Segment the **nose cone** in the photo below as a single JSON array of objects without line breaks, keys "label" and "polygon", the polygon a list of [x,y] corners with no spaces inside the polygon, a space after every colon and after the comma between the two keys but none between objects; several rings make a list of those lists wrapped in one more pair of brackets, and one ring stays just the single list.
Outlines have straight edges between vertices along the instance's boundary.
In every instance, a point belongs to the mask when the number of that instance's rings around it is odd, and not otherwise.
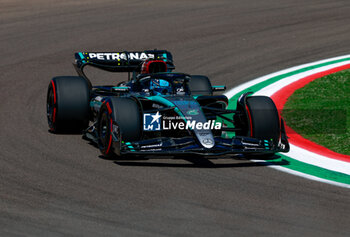
[{"label": "nose cone", "polygon": [[[168,100],[172,102],[178,108],[182,115],[186,117],[186,122],[192,125],[191,128],[199,143],[205,148],[209,149],[215,147],[215,141],[212,132],[210,128],[213,121],[208,121],[203,113],[199,104],[196,100],[189,96],[185,96],[183,97],[169,97]],[[197,122],[201,124],[201,126],[196,126]]]}]

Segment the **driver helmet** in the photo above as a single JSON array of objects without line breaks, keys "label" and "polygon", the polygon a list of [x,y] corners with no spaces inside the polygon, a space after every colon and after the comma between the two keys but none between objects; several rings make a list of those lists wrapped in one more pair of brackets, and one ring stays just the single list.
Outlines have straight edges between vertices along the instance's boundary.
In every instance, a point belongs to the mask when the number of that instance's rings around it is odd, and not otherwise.
[{"label": "driver helmet", "polygon": [[163,94],[168,94],[172,92],[172,88],[170,83],[166,80],[162,79],[151,79],[150,84],[150,90],[152,90],[156,95]]}]

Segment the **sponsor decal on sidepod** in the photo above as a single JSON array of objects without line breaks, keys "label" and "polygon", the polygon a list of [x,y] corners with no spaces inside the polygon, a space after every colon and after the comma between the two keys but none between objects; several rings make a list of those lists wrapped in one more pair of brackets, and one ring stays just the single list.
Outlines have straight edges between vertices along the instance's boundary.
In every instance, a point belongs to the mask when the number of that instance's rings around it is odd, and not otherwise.
[{"label": "sponsor decal on sidepod", "polygon": [[[161,119],[163,115],[160,115],[158,111],[157,113],[145,113],[144,116],[144,130],[147,131],[154,131],[165,130],[178,129],[182,130],[186,129],[186,130],[190,129],[205,130],[209,129],[214,130],[220,130],[223,124],[214,120],[210,120],[206,122],[197,122],[196,120],[178,121],[173,121],[170,119]],[[162,124],[161,121],[163,122]]]}]

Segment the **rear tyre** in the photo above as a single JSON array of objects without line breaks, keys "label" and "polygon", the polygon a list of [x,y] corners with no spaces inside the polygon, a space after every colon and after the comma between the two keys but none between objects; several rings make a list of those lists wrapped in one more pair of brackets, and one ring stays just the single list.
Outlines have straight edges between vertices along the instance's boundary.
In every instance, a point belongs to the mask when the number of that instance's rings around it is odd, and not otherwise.
[{"label": "rear tyre", "polygon": [[54,133],[76,133],[81,131],[88,126],[89,118],[89,111],[90,91],[88,83],[84,78],[73,76],[54,77],[49,84],[47,96],[47,114],[49,130]]},{"label": "rear tyre", "polygon": [[120,156],[120,145],[121,141],[128,142],[136,141],[140,140],[142,133],[142,114],[139,106],[136,101],[130,98],[126,98],[110,97],[108,101],[104,103],[101,107],[98,119],[98,140],[99,148],[101,152],[105,157],[110,158],[116,156],[114,155]]},{"label": "rear tyre", "polygon": [[[264,96],[252,96],[247,98],[247,111],[249,119],[249,127],[250,127],[248,136],[259,139],[267,140],[272,141],[275,146],[278,144],[280,137],[281,132],[280,127],[280,120],[278,112],[276,107],[274,103],[271,98]],[[261,158],[270,158],[275,154],[272,152],[270,153],[258,154],[254,154]]]},{"label": "rear tyre", "polygon": [[213,94],[212,87],[211,83],[208,77],[199,75],[192,75],[190,80],[189,83],[189,88],[191,92],[191,95],[211,95]]}]

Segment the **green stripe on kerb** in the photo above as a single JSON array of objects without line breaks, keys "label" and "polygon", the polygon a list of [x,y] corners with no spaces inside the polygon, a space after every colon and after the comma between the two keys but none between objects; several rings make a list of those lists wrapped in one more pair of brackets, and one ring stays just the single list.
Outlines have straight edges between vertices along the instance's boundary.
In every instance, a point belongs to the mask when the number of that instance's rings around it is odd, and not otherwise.
[{"label": "green stripe on kerb", "polygon": [[228,109],[235,109],[236,105],[236,102],[240,95],[246,92],[252,92],[254,93],[269,85],[278,81],[284,78],[308,71],[314,69],[329,65],[346,61],[350,60],[350,58],[343,58],[345,59],[340,59],[311,66],[299,69],[298,70],[287,73],[277,76],[271,78],[254,85],[241,91],[235,95],[230,98],[229,99],[229,104]]},{"label": "green stripe on kerb", "polygon": [[287,156],[283,154],[278,153],[279,157],[281,158],[271,161],[266,160],[268,161],[267,162],[272,165],[276,165],[306,174],[314,176],[332,181],[338,182],[346,184],[350,184],[350,176],[346,174],[326,169],[306,163],[296,160]]}]

